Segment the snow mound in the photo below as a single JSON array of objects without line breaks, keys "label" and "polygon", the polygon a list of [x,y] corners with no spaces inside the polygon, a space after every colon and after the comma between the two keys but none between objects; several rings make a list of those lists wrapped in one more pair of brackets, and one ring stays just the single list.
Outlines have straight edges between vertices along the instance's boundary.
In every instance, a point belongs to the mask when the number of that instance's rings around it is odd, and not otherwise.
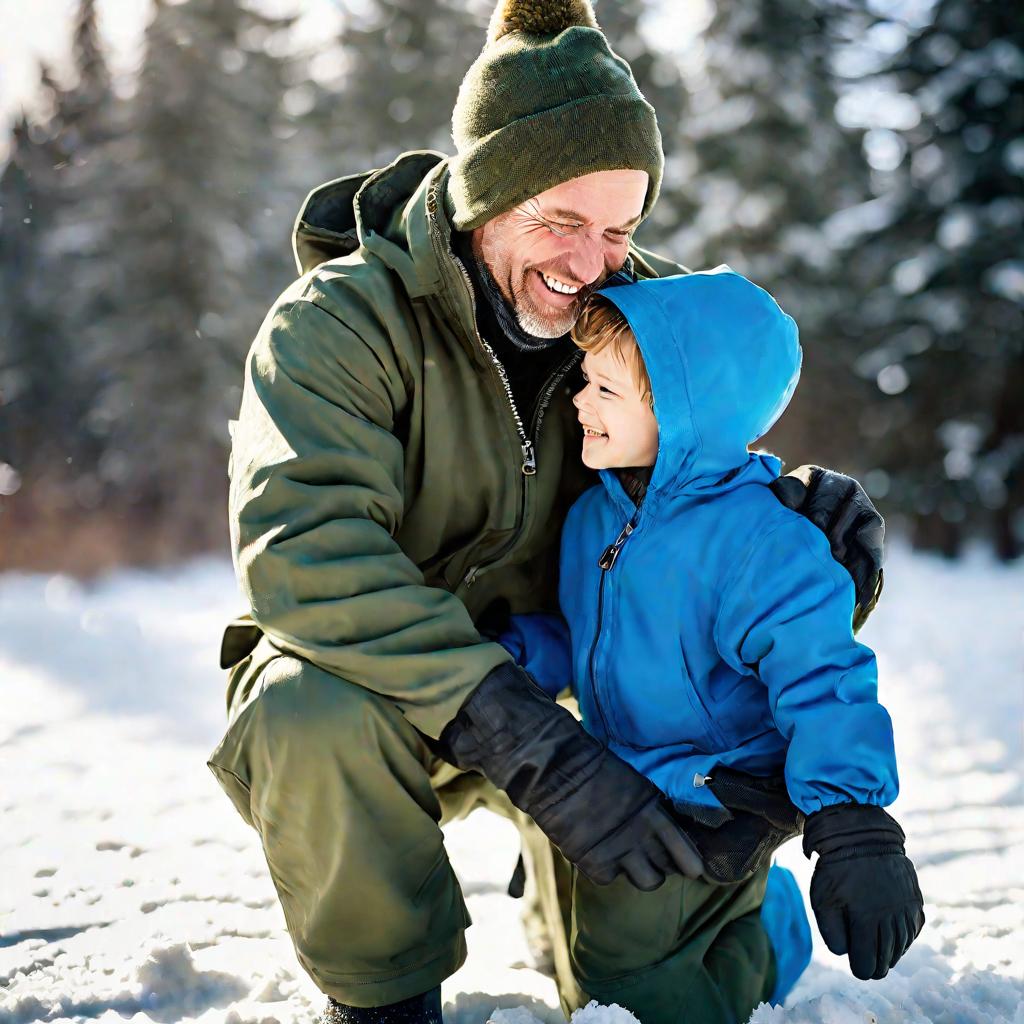
[{"label": "snow mound", "polygon": [[595,999],[576,1011],[571,1016],[571,1024],[639,1024],[636,1017],[630,1012],[617,1004],[605,1005],[599,1005]]},{"label": "snow mound", "polygon": [[487,1024],[540,1024],[537,1017],[523,1006],[507,1009],[496,1009],[489,1015]]},{"label": "snow mound", "polygon": [[[617,1004],[601,1005],[595,1000],[591,1000],[587,1005],[573,1012],[570,1024],[639,1024],[637,1018],[630,1012]],[[496,1009],[487,1017],[487,1024],[543,1024],[536,1016],[525,1007],[521,1006],[508,1009]]]},{"label": "snow mound", "polygon": [[154,948],[137,970],[136,979],[141,987],[140,1004],[148,1008],[171,1009],[189,1013],[198,1012],[217,1005],[225,1005],[248,994],[250,986],[237,976],[219,972],[202,972],[196,969],[191,949],[186,943],[180,943],[164,948]]}]

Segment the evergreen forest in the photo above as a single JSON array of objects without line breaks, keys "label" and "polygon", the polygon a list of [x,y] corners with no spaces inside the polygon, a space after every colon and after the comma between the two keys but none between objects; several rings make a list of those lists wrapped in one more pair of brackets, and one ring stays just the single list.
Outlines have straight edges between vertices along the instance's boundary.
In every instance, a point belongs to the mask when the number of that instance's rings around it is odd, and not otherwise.
[{"label": "evergreen forest", "polygon": [[[274,299],[296,275],[289,234],[305,194],[327,179],[383,165],[406,149],[451,151],[450,114],[462,75],[483,44],[490,5],[479,0],[337,0],[340,18],[314,46],[293,44],[293,18],[269,14],[254,0],[154,0],[138,67],[127,84],[116,77],[101,36],[96,0],[79,0],[67,72],[40,66],[37,101],[2,128],[0,167],[0,567],[91,572],[116,564],[156,564],[226,547],[228,421],[237,413],[244,355]],[[891,525],[918,547],[953,557],[979,538],[1005,561],[1024,551],[1024,6],[983,0],[750,0],[710,4],[696,32],[674,32],[673,0],[597,0],[597,18],[658,112],[668,158],[662,196],[636,240],[695,269],[727,263],[769,289],[799,324],[806,363],[791,409],[764,442],[792,467],[808,461],[833,467],[860,479]]]}]

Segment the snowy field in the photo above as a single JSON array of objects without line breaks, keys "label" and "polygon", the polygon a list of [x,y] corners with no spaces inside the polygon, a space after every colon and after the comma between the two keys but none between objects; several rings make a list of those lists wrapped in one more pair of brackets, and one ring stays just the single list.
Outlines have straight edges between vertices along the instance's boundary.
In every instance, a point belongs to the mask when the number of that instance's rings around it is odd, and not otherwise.
[{"label": "snowy field", "polygon": [[[87,587],[62,577],[0,577],[0,1024],[62,1021],[311,1024],[324,1001],[296,963],[255,834],[244,826],[204,765],[223,725],[222,678],[215,665],[221,627],[239,609],[229,565],[203,561],[162,574],[120,573]],[[1024,566],[1001,568],[979,553],[956,566],[895,549],[890,557],[884,602],[862,637],[880,653],[882,696],[895,721],[903,791],[893,813],[905,827],[926,899],[927,928],[899,966],[883,982],[860,982],[818,943],[813,964],[784,1008],[760,1007],[754,1023],[887,1024],[1024,1024],[1024,812],[1021,735],[1024,712]],[[559,1024],[554,984],[534,969],[518,921],[519,904],[503,895],[519,849],[511,826],[482,812],[446,831],[473,918],[468,964],[444,986],[446,1024]],[[588,1024],[630,1024],[625,1011],[592,1007],[578,1014]],[[793,842],[779,854],[807,888],[810,868]]]}]

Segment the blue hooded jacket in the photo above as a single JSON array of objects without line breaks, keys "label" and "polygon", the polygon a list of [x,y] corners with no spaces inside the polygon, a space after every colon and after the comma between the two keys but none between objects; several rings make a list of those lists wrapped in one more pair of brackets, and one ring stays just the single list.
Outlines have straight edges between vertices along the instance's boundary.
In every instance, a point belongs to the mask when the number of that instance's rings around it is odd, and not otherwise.
[{"label": "blue hooded jacket", "polygon": [[784,772],[790,797],[805,814],[838,803],[890,804],[898,792],[891,719],[878,701],[875,655],[853,638],[854,583],[833,557],[824,533],[780,503],[767,486],[782,470],[778,458],[747,450],[780,417],[795,389],[802,360],[796,325],[764,290],[724,266],[715,270],[606,288],[601,292],[623,312],[635,335],[650,377],[659,432],[658,454],[649,487],[638,508],[627,495],[614,471],[601,471],[601,482],[579,498],[566,519],[561,546],[560,603],[568,628],[546,616],[516,616],[503,642],[552,694],[570,682],[578,698],[584,726],[678,803],[720,807],[703,778],[719,763],[762,776]]}]

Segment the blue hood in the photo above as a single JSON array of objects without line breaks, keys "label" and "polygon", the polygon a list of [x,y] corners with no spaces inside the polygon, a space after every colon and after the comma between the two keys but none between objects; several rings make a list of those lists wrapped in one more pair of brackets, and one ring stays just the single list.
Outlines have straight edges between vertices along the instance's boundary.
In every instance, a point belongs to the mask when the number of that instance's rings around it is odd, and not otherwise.
[{"label": "blue hood", "polygon": [[659,451],[648,493],[683,490],[706,491],[735,486],[751,477],[778,476],[779,464],[776,458],[750,453],[747,447],[767,432],[789,404],[799,378],[802,355],[795,321],[785,314],[770,294],[724,265],[708,271],[606,287],[599,293],[617,306],[629,323],[641,351],[650,378],[659,430]]}]

